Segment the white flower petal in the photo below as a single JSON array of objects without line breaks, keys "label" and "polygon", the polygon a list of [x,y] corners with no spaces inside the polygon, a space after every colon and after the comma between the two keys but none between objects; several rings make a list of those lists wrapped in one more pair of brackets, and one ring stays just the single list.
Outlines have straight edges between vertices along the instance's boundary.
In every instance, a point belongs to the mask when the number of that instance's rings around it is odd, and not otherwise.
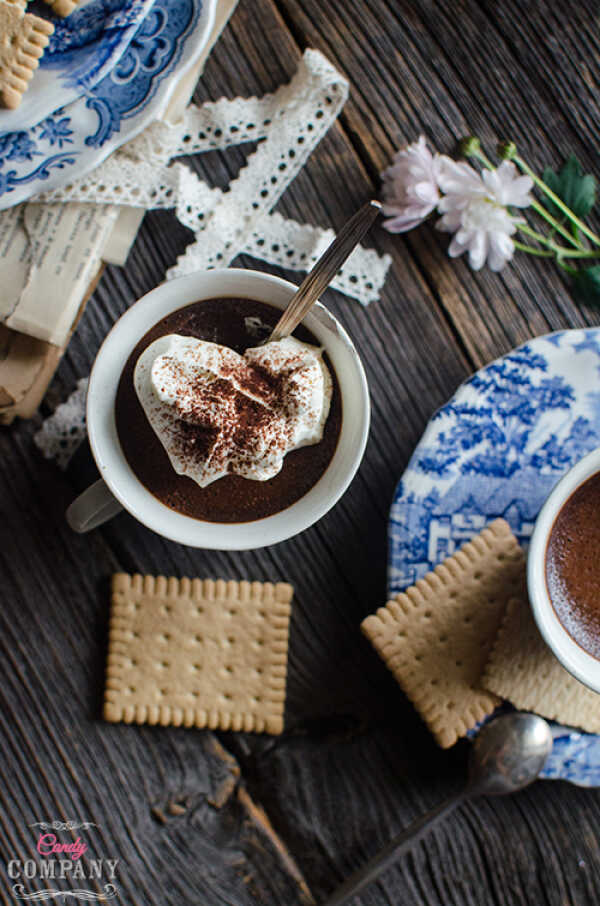
[{"label": "white flower petal", "polygon": [[506,206],[527,207],[532,200],[528,194],[534,185],[531,178],[520,174],[512,161],[503,161],[497,169],[483,171],[482,177],[488,191],[490,199],[500,205]]},{"label": "white flower petal", "polygon": [[468,246],[473,240],[479,231],[470,229],[466,229],[462,226],[456,233],[456,240],[462,245]]},{"label": "white flower petal", "polygon": [[482,173],[482,178],[491,197],[497,200],[502,191],[502,181],[499,175],[498,169],[485,169]]},{"label": "white flower petal", "polygon": [[509,237],[501,233],[491,233],[489,237],[489,248],[488,263],[492,271],[500,271],[508,261],[513,257],[514,251],[514,243]]},{"label": "white flower petal", "polygon": [[440,200],[438,204],[438,210],[443,213],[447,211],[457,210],[462,211],[469,205],[470,201],[468,197],[460,195],[451,194],[449,195],[444,195]]},{"label": "white flower petal", "polygon": [[421,181],[415,184],[412,191],[415,198],[426,203],[436,204],[439,198],[439,194],[437,187],[426,181]]},{"label": "white flower petal", "polygon": [[402,216],[414,219],[418,219],[422,220],[428,216],[436,205],[425,205],[418,203],[407,203],[403,205],[390,205],[386,204],[382,206],[382,211],[385,216]]},{"label": "white flower petal", "polygon": [[436,229],[446,232],[454,232],[461,226],[462,215],[460,211],[452,211],[443,215],[436,223]]},{"label": "white flower petal", "polygon": [[448,255],[451,257],[457,257],[464,253],[469,248],[468,244],[461,243],[455,234],[448,248]]},{"label": "white flower petal", "polygon": [[383,225],[386,230],[393,233],[399,233],[409,231],[421,223],[423,218],[421,216],[413,217],[404,213],[403,213],[384,221]]},{"label": "white flower petal", "polygon": [[488,250],[488,239],[487,234],[483,231],[477,231],[474,235],[469,245],[469,261],[470,267],[474,270],[479,270],[485,262]]},{"label": "white flower petal", "polygon": [[479,173],[472,167],[464,161],[455,161],[443,154],[439,159],[438,185],[443,192],[466,196],[470,198],[483,196],[487,191]]},{"label": "white flower petal", "polygon": [[[510,187],[512,200],[508,203],[517,205],[518,203],[516,199],[528,197],[528,193],[533,189],[533,179],[526,175],[522,175],[515,179]],[[527,203],[531,203],[531,199],[530,201]]]}]

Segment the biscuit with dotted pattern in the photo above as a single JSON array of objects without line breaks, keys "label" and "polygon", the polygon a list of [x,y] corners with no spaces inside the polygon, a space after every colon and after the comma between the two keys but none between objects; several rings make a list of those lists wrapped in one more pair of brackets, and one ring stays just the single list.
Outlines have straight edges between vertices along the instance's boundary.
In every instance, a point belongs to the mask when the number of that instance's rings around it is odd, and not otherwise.
[{"label": "biscuit with dotted pattern", "polygon": [[534,712],[549,719],[596,734],[600,732],[600,696],[573,677],[560,663],[542,639],[526,600],[514,598],[510,601],[501,627],[482,677],[482,686],[506,699],[519,709]]},{"label": "biscuit with dotted pattern", "polygon": [[361,628],[430,729],[440,746],[449,747],[495,709],[501,698],[481,687],[480,679],[509,599],[522,593],[525,577],[524,556],[507,523],[499,518],[423,578],[363,621]]},{"label": "biscuit with dotted pattern", "polygon": [[104,703],[105,720],[279,734],[283,731],[289,625],[293,588],[287,584],[144,576],[119,573],[113,576],[108,658]]}]

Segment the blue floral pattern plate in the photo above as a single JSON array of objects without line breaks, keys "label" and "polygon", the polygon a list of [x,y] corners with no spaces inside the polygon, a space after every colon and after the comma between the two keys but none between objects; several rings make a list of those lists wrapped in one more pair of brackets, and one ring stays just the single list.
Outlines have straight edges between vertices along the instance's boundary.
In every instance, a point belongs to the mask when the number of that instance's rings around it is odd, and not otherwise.
[{"label": "blue floral pattern plate", "polygon": [[[84,0],[67,18],[52,17],[55,31],[17,110],[0,110],[0,134],[26,129],[39,123],[57,109],[73,102],[108,74],[125,52],[141,22],[155,0]],[[43,3],[29,5],[29,11],[48,18],[48,7]]]},{"label": "blue floral pattern plate", "polygon": [[163,114],[181,76],[199,59],[212,29],[216,0],[154,0],[152,7],[139,25],[125,52],[111,71],[74,103],[58,109],[32,128],[0,135],[0,210],[24,201],[31,196],[81,177],[95,167],[113,151]]},{"label": "blue floral pattern plate", "polygon": [[[522,545],[526,548],[539,510],[551,489],[572,464],[600,443],[600,328],[565,331],[534,339],[475,373],[432,418],[396,490],[389,523],[389,591],[391,596],[408,587],[498,516],[506,519]],[[600,785],[600,737],[553,724],[554,746],[542,776],[589,786]]]}]

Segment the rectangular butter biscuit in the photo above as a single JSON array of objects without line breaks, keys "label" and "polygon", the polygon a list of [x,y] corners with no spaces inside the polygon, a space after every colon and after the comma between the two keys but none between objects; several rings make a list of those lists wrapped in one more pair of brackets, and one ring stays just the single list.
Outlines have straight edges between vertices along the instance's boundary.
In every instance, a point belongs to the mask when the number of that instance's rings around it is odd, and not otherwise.
[{"label": "rectangular butter biscuit", "polygon": [[113,576],[108,658],[104,707],[105,720],[230,730],[239,730],[279,734],[283,731],[289,624],[293,588],[288,584],[171,578],[121,574]]},{"label": "rectangular butter biscuit", "polygon": [[509,598],[521,592],[525,577],[524,556],[507,523],[499,518],[423,578],[363,621],[362,629],[418,711],[441,747],[448,748],[497,707],[501,698],[481,687],[480,678]]},{"label": "rectangular butter biscuit", "polygon": [[514,598],[509,602],[506,613],[490,656],[482,676],[482,684],[485,688],[506,699],[519,709],[534,712],[549,719],[593,733],[600,733],[600,696],[574,678],[560,663],[545,643],[540,634],[529,606],[524,598]]}]

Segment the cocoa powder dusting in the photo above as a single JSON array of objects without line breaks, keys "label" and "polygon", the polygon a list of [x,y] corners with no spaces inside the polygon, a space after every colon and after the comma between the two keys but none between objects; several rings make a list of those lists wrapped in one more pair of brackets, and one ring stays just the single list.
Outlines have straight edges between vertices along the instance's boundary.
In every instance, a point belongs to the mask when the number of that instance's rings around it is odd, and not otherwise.
[{"label": "cocoa powder dusting", "polygon": [[[172,333],[199,338],[230,347],[240,354],[258,342],[246,328],[257,317],[263,324],[274,326],[281,312],[264,303],[248,299],[220,298],[194,303],[175,312],[158,322],[136,345],[123,371],[118,388],[115,411],[118,435],[125,456],[139,479],[155,496],[169,507],[194,518],[216,522],[243,522],[264,518],[286,508],[300,498],[318,481],[331,461],[338,442],[342,416],[341,397],[336,377],[330,362],[324,358],[333,380],[333,396],[322,442],[287,453],[281,472],[266,482],[228,475],[201,489],[192,479],[175,473],[137,398],[133,383],[133,371],[141,352],[157,338]],[[261,437],[264,442],[266,426],[272,415],[259,400],[281,402],[285,376],[270,373],[258,366],[242,367],[243,374],[233,367],[223,372],[226,379],[213,381],[208,392],[204,384],[200,388],[204,398],[196,407],[188,397],[177,401],[183,415],[178,428],[178,440],[186,457],[219,457],[218,428],[206,418],[207,392],[216,404],[226,396],[235,409],[236,420],[227,434],[244,456]],[[300,327],[294,334],[300,340],[317,345],[318,341],[306,328]],[[236,378],[257,400],[238,392],[231,381]],[[279,449],[285,448],[279,440]]]}]

